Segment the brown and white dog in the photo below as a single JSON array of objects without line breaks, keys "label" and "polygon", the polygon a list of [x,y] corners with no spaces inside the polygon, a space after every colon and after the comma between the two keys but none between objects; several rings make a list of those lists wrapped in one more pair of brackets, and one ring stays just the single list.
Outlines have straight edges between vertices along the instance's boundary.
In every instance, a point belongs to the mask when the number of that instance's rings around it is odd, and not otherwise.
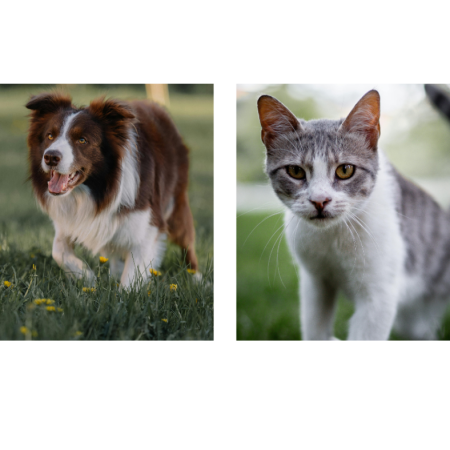
[{"label": "brown and white dog", "polygon": [[31,98],[26,107],[32,111],[28,140],[31,177],[34,192],[41,207],[53,220],[55,231],[52,254],[57,263],[69,274],[79,278],[85,275],[92,284],[96,276],[73,252],[74,243],[79,243],[93,252],[110,257],[111,273],[121,278],[121,285],[130,286],[139,274],[149,276],[149,269],[157,269],[163,259],[165,234],[185,251],[186,261],[192,270],[197,270],[197,260],[194,247],[195,233],[187,195],[188,173],[188,151],[168,114],[158,105],[144,101],[122,102],[100,98],[92,101],[88,107],[78,108],[73,105],[70,97],[56,93],[45,93]]}]

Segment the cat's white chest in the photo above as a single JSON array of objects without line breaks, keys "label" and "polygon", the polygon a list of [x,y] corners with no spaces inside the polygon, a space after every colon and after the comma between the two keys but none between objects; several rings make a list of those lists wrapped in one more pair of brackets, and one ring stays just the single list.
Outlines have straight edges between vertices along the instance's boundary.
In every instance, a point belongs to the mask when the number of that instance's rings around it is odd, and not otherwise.
[{"label": "cat's white chest", "polygon": [[361,251],[361,241],[365,246],[364,237],[360,241],[349,233],[340,233],[333,229],[329,230],[315,229],[303,223],[302,219],[295,217],[292,212],[288,210],[285,217],[286,229],[286,234],[289,247],[298,261],[300,263],[311,272],[319,273],[328,280],[333,280],[338,283],[346,283],[350,275],[365,265],[365,253]]},{"label": "cat's white chest", "polygon": [[404,250],[403,244],[398,227],[388,227],[380,221],[364,222],[364,227],[355,223],[349,227],[344,224],[325,229],[315,228],[306,223],[288,210],[285,218],[288,246],[300,265],[310,273],[328,282],[350,295],[360,288],[361,283],[369,285],[391,279],[394,275],[402,272],[401,268],[403,260]]}]

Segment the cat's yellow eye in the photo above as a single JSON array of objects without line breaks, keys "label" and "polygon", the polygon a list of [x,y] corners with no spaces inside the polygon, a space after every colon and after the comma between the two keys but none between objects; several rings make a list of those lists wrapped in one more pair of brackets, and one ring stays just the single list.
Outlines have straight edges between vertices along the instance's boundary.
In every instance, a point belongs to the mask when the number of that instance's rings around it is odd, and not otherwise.
[{"label": "cat's yellow eye", "polygon": [[347,179],[351,177],[353,175],[354,171],[354,166],[349,164],[345,164],[340,166],[336,169],[336,174],[338,178],[343,179]]},{"label": "cat's yellow eye", "polygon": [[79,143],[84,144],[87,142],[85,138],[80,138],[78,141]]},{"label": "cat's yellow eye", "polygon": [[296,179],[304,179],[306,176],[305,171],[299,166],[293,165],[291,165],[287,167],[287,171],[290,176]]},{"label": "cat's yellow eye", "polygon": [[50,132],[48,135],[48,139],[51,140],[55,139],[54,138],[52,134]]}]

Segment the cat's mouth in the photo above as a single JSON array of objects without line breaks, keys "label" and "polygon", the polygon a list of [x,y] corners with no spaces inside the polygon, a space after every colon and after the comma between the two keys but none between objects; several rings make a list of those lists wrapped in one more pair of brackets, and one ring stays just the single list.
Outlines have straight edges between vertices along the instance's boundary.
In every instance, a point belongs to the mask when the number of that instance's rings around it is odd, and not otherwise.
[{"label": "cat's mouth", "polygon": [[334,217],[330,214],[330,213],[322,211],[319,211],[317,215],[310,217],[310,220],[324,220],[329,219]]},{"label": "cat's mouth", "polygon": [[328,212],[320,211],[322,212],[319,212],[314,216],[309,217],[309,222],[314,224],[315,226],[322,227],[327,227],[335,223],[336,223],[336,216]]}]

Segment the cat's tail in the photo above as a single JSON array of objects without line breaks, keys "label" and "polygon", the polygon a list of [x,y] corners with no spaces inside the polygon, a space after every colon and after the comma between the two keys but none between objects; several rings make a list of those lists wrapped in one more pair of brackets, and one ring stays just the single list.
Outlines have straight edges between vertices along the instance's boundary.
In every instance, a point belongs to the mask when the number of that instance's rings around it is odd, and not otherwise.
[{"label": "cat's tail", "polygon": [[450,121],[450,93],[437,85],[429,84],[425,84],[425,90],[427,95],[430,100],[441,113]]}]

